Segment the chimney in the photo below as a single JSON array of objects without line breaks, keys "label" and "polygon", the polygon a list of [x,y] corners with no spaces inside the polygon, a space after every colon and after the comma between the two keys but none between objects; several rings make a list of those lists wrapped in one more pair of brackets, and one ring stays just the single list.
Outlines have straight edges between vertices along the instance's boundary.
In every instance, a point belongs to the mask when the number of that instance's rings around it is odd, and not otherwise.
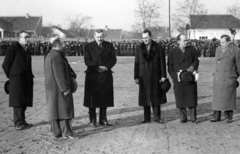
[{"label": "chimney", "polygon": [[107,32],[108,30],[108,26],[106,24],[105,29]]},{"label": "chimney", "polygon": [[26,18],[27,20],[30,16],[29,13],[26,13]]}]

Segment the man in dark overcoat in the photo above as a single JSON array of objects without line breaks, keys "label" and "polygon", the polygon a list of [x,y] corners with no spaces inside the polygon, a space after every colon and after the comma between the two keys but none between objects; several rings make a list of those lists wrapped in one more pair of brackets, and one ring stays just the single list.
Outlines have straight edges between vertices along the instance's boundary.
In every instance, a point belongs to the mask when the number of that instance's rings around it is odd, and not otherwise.
[{"label": "man in dark overcoat", "polygon": [[74,108],[72,91],[71,86],[72,86],[71,77],[76,78],[76,75],[71,74],[75,74],[71,68],[63,52],[63,43],[59,37],[55,36],[50,39],[52,50],[48,53],[44,62],[45,87],[46,91],[46,98],[47,104],[48,118],[51,122],[51,130],[54,137],[70,138],[74,138],[73,136],[73,132],[71,128],[71,121],[74,117]]},{"label": "man in dark overcoat", "polygon": [[152,40],[151,37],[152,35],[150,31],[146,29],[146,30],[143,31],[142,36],[143,41],[137,48],[136,54],[135,54],[134,77],[136,83],[139,84],[139,106],[143,106],[144,112],[144,120],[140,123],[147,123],[151,121],[151,110],[150,106],[152,106],[154,118],[154,121],[159,123],[163,123],[163,122],[161,118],[161,112],[160,105],[167,102],[166,98],[166,94],[162,91],[160,87],[160,83],[165,81],[166,79],[166,67],[164,51],[162,51],[162,49],[161,45]]},{"label": "man in dark overcoat", "polygon": [[197,122],[197,108],[196,110],[197,104],[197,82],[193,82],[192,84],[188,85],[178,81],[178,75],[177,75],[180,70],[187,70],[187,71],[192,73],[197,70],[198,70],[199,63],[198,56],[197,52],[195,48],[191,46],[186,46],[187,43],[186,38],[184,35],[181,34],[177,36],[178,47],[174,48],[169,52],[168,57],[168,71],[173,81],[174,85],[174,91],[176,102],[176,107],[179,109],[180,113],[180,119],[182,123],[188,122],[187,121],[187,112],[186,108],[189,108],[191,121],[195,123]]},{"label": "man in dark overcoat", "polygon": [[85,47],[84,60],[87,67],[86,73],[85,84],[84,102],[84,106],[89,108],[89,115],[91,126],[96,127],[96,108],[100,108],[99,117],[99,124],[101,125],[112,126],[108,122],[106,114],[107,114],[107,107],[113,107],[114,105],[113,79],[111,68],[116,64],[116,58],[114,48],[110,42],[104,41],[104,34],[103,30],[96,30],[94,34],[95,41],[88,43]]},{"label": "man in dark overcoat", "polygon": [[240,49],[237,47],[232,43],[230,43],[230,37],[227,35],[222,35],[220,41],[221,46],[219,46],[216,50],[216,55],[215,60],[216,64],[214,73],[213,86],[213,98],[212,105],[213,115],[213,119],[211,119],[211,122],[217,122],[221,120],[221,111],[224,111],[225,117],[225,121],[228,123],[232,122],[233,112],[234,109],[236,109],[236,104],[237,80],[239,76],[240,72]]},{"label": "man in dark overcoat", "polygon": [[33,103],[33,79],[34,77],[32,71],[32,63],[30,51],[27,47],[27,45],[29,37],[28,33],[25,31],[21,31],[19,34],[19,38],[17,43],[11,45],[8,49],[6,53],[4,61],[2,65],[2,67],[6,75],[10,82],[10,85],[9,90],[10,88],[9,97],[9,107],[13,107],[13,117],[14,125],[16,130],[21,130],[27,127],[32,127],[33,125],[32,124],[28,124],[25,120],[25,112],[27,107],[32,107]]}]

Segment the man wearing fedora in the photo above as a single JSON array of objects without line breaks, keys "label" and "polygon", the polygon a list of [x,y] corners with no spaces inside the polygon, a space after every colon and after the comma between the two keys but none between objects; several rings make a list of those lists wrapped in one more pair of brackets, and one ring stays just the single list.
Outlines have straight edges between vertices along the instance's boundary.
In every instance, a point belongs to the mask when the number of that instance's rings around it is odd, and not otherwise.
[{"label": "man wearing fedora", "polygon": [[216,50],[215,62],[216,62],[214,74],[213,85],[213,96],[212,105],[213,115],[213,119],[211,119],[211,122],[217,122],[221,120],[221,111],[224,111],[225,119],[226,123],[231,123],[232,121],[233,114],[233,110],[236,109],[236,98],[237,78],[239,77],[240,71],[240,49],[237,47],[232,43],[230,43],[230,37],[227,35],[222,35],[220,41],[221,46],[219,46]]},{"label": "man wearing fedora", "polygon": [[19,34],[18,42],[11,45],[8,49],[6,53],[5,58],[3,62],[2,67],[6,75],[9,80],[9,106],[14,108],[13,109],[13,119],[14,125],[16,130],[21,130],[27,127],[32,127],[33,125],[26,122],[25,117],[25,112],[27,108],[28,107],[32,107],[33,103],[33,79],[34,77],[32,71],[32,61],[30,51],[27,47],[27,45],[29,37],[28,33],[25,31],[21,31]]},{"label": "man wearing fedora", "polygon": [[165,82],[166,78],[166,69],[165,56],[163,51],[161,45],[152,40],[152,36],[151,31],[145,29],[142,34],[143,41],[137,48],[135,56],[134,73],[134,77],[135,83],[139,85],[139,96],[138,100],[139,106],[143,106],[144,112],[144,120],[140,123],[147,123],[151,122],[151,106],[152,108],[155,122],[162,124],[163,120],[161,118],[161,112],[160,105],[167,102],[166,95],[166,91],[164,92],[161,88],[161,84]]},{"label": "man wearing fedora", "polygon": [[114,100],[113,81],[112,68],[116,63],[116,57],[113,45],[110,42],[104,41],[104,30],[99,29],[94,32],[94,36],[95,40],[85,45],[85,50],[84,57],[85,65],[87,66],[85,82],[84,106],[89,108],[89,115],[90,123],[92,127],[96,127],[97,118],[96,117],[96,108],[100,108],[99,117],[99,125],[108,126],[112,126],[107,119],[107,107],[114,107]]},{"label": "man wearing fedora", "polygon": [[181,122],[184,123],[188,121],[187,118],[187,112],[186,108],[189,108],[191,121],[195,123],[197,122],[197,115],[196,111],[197,101],[197,83],[192,73],[196,70],[198,69],[199,63],[198,56],[197,52],[195,48],[191,46],[185,46],[187,45],[187,41],[185,36],[181,34],[180,33],[177,37],[178,47],[174,48],[169,52],[168,57],[168,71],[173,81],[174,85],[174,91],[176,103],[176,107],[179,109]]},{"label": "man wearing fedora", "polygon": [[71,128],[71,121],[74,117],[74,108],[73,97],[72,93],[77,89],[71,88],[74,86],[72,82],[72,78],[76,78],[76,75],[71,68],[63,52],[63,43],[60,37],[55,36],[50,39],[50,41],[52,48],[50,52],[47,55],[44,62],[45,87],[46,91],[46,98],[47,104],[48,118],[51,122],[51,130],[54,137],[70,138],[74,138],[73,136],[73,132]]}]

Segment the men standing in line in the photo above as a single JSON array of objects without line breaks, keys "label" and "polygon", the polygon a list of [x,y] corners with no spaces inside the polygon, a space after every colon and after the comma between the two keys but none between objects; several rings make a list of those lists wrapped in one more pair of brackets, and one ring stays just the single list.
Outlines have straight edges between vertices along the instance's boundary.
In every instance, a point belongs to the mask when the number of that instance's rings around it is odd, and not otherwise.
[{"label": "men standing in line", "polygon": [[32,107],[33,103],[33,79],[34,77],[32,71],[32,64],[31,55],[29,49],[28,50],[27,45],[29,37],[28,33],[25,31],[21,31],[19,34],[19,38],[17,43],[11,45],[8,49],[6,53],[4,61],[2,65],[2,67],[6,75],[10,82],[9,102],[9,106],[14,108],[13,109],[13,117],[14,125],[16,130],[21,130],[27,127],[32,127],[33,125],[32,124],[28,124],[25,119],[25,112],[27,107]]},{"label": "men standing in line", "polygon": [[160,83],[164,82],[166,79],[166,69],[165,56],[161,46],[154,41],[153,41],[151,37],[152,35],[150,31],[148,30],[144,30],[142,34],[143,43],[140,44],[137,49],[135,56],[134,75],[134,79],[137,85],[138,83],[139,85],[139,106],[143,106],[144,112],[144,120],[140,123],[149,123],[151,120],[151,106],[153,110],[154,120],[154,121],[158,123],[163,123],[162,119],[161,118],[161,112],[160,105],[167,102],[166,98],[166,94],[162,91],[160,87]]},{"label": "men standing in line", "polygon": [[111,126],[107,119],[107,107],[113,107],[114,105],[113,79],[111,68],[116,64],[116,58],[114,48],[112,44],[104,40],[104,31],[99,29],[95,31],[94,35],[95,41],[88,43],[85,47],[84,60],[87,67],[86,73],[85,84],[84,102],[84,106],[89,108],[89,114],[90,122],[92,127],[96,127],[97,118],[96,117],[96,108],[100,108],[99,117],[99,125]]},{"label": "men standing in line", "polygon": [[174,91],[176,103],[176,107],[179,109],[181,122],[183,123],[187,122],[187,112],[186,108],[189,108],[191,121],[195,123],[197,122],[197,112],[196,108],[197,104],[197,82],[193,82],[189,84],[186,84],[178,80],[178,74],[180,70],[187,70],[187,72],[193,73],[194,71],[198,69],[199,63],[198,56],[197,52],[195,48],[191,46],[186,46],[187,43],[186,38],[184,35],[181,34],[177,36],[178,46],[179,47],[174,48],[169,52],[168,57],[168,71],[173,81],[174,85]]},{"label": "men standing in line", "polygon": [[237,78],[239,77],[240,71],[240,49],[237,47],[232,43],[230,43],[230,37],[227,35],[222,35],[220,41],[221,46],[219,46],[216,50],[216,58],[215,56],[216,65],[214,74],[213,87],[213,96],[212,109],[214,113],[213,114],[213,119],[211,119],[211,122],[217,122],[221,120],[221,111],[225,111],[225,119],[227,123],[228,123],[232,122],[233,112],[234,109],[236,109],[236,98]]},{"label": "men standing in line", "polygon": [[50,44],[51,42],[52,47],[51,51],[47,54],[44,63],[44,67],[45,83],[46,95],[47,105],[48,117],[51,122],[51,129],[53,136],[58,138],[61,137],[65,139],[73,139],[73,132],[71,126],[71,121],[74,117],[74,110],[73,97],[72,93],[73,93],[71,78],[76,78],[76,74],[72,70],[63,52],[63,43],[59,37],[55,36],[50,39]]}]

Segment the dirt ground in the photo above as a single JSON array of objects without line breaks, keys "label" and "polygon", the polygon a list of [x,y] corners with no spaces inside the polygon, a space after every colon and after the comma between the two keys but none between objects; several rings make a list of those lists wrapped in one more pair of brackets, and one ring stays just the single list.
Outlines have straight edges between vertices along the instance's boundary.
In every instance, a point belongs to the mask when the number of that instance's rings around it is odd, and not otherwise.
[{"label": "dirt ground", "polygon": [[[143,108],[138,106],[138,86],[134,83],[133,76],[133,70],[134,58],[130,57],[118,57],[117,63],[113,69],[114,73],[114,90],[115,106],[112,108],[108,108],[108,118],[113,127],[105,127],[100,126],[96,128],[89,127],[88,112],[87,108],[83,107],[83,101],[85,74],[84,72],[86,68],[82,57],[68,57],[69,62],[77,74],[78,89],[74,96],[75,113],[76,117],[73,121],[73,128],[75,135],[80,139],[72,140],[68,140],[54,139],[50,131],[50,126],[47,117],[43,68],[43,57],[39,56],[33,56],[34,90],[34,104],[32,108],[28,108],[26,114],[27,122],[34,124],[34,127],[20,131],[15,131],[12,121],[13,117],[12,113],[13,109],[8,106],[8,98],[3,89],[6,78],[2,69],[0,69],[0,154],[57,154],[61,153],[72,154],[235,154],[240,153],[240,95],[237,91],[237,109],[234,113],[233,123],[226,123],[223,121],[216,123],[209,122],[212,113],[211,109],[212,91],[212,75],[214,67],[214,58],[200,58],[200,69],[199,67],[200,78],[198,82],[198,124],[194,124],[190,122],[184,124],[180,123],[178,110],[176,109],[174,96],[172,87],[167,95],[168,103],[162,106],[162,114],[165,124],[158,124],[153,122],[146,124],[139,124],[143,119]],[[2,64],[4,57],[0,57],[0,64]]]}]

